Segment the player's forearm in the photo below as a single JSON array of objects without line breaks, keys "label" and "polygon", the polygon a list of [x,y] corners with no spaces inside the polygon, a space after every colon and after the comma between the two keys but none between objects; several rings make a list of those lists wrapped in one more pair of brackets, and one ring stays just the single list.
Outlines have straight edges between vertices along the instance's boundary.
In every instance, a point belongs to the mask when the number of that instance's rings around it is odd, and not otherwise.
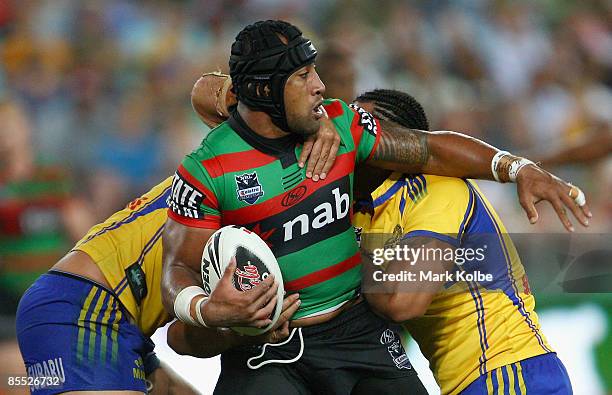
[{"label": "player's forearm", "polygon": [[410,293],[377,294],[371,293],[365,293],[366,299],[374,311],[388,321],[396,323],[402,323],[411,319],[417,318],[423,316],[435,294],[419,293]]},{"label": "player's forearm", "polygon": [[[180,291],[188,287],[193,286],[201,287],[202,284],[198,277],[198,273],[196,273],[187,266],[179,262],[168,259],[168,261],[165,259],[161,285],[162,297],[162,301],[166,311],[172,315],[174,315],[174,303]],[[196,309],[192,302],[191,310]]]},{"label": "player's forearm", "polygon": [[498,150],[492,146],[482,141],[460,133],[452,132],[428,132],[410,129],[382,120],[381,124],[382,130],[379,145],[373,156],[367,163],[375,166],[408,173],[423,173],[464,178],[494,179],[491,172],[491,160]]},{"label": "player's forearm", "polygon": [[423,284],[416,282],[412,283],[408,286],[398,281],[378,280],[382,277],[381,273],[374,273],[381,270],[385,275],[397,275],[401,272],[412,272],[411,277],[416,274],[416,270],[403,262],[393,262],[388,266],[386,270],[372,264],[364,264],[363,275],[366,276],[364,283],[370,282],[373,278],[377,283],[371,288],[367,286],[363,289],[365,297],[372,310],[385,319],[392,322],[401,323],[406,321],[423,315],[427,309],[437,290],[437,288],[428,292],[421,288]]},{"label": "player's forearm", "polygon": [[193,270],[174,253],[174,249],[170,238],[163,238],[163,265],[161,286],[162,302],[167,312],[174,316],[174,304],[177,297],[181,290],[191,286],[201,286],[201,282],[198,277],[198,273]]},{"label": "player's forearm", "polygon": [[[431,237],[411,237],[401,242],[400,246],[402,250],[422,251],[414,256],[414,260],[396,260],[387,263],[386,268],[369,263],[364,264],[363,273],[370,278],[363,280],[366,284],[371,278],[377,283],[375,289],[364,288],[364,294],[372,309],[387,320],[397,323],[401,323],[424,315],[435,296],[445,283],[444,276],[452,270],[454,263],[443,254],[436,253],[436,251],[455,250],[452,245]],[[399,275],[409,280],[405,281],[396,281]],[[385,274],[379,273],[375,276],[375,271],[381,271]],[[421,277],[424,272],[428,277]],[[435,252],[430,255],[428,251]]]},{"label": "player's forearm", "polygon": [[[162,237],[163,247],[163,265],[161,286],[162,296],[162,301],[167,311],[174,316],[175,313],[174,308],[175,301],[179,293],[184,289],[191,286],[196,286],[201,287],[202,283],[199,271],[199,258],[208,236],[201,240],[197,237],[194,237],[193,232],[188,232],[185,227],[169,219],[165,225],[164,232]],[[191,306],[192,310],[195,306]]]},{"label": "player's forearm", "polygon": [[498,151],[496,148],[478,139],[459,133],[447,131],[428,132],[428,145],[429,157],[427,162],[423,168],[423,173],[442,175],[463,178],[488,179],[493,179],[491,168],[491,161],[493,157]]},{"label": "player's forearm", "polygon": [[169,327],[167,337],[168,345],[177,353],[181,355],[188,355],[201,358],[209,358],[220,354],[234,347],[242,345],[250,344],[254,341],[254,337],[244,336],[240,336],[229,330],[219,330],[211,328],[199,328],[188,325],[177,320]]}]

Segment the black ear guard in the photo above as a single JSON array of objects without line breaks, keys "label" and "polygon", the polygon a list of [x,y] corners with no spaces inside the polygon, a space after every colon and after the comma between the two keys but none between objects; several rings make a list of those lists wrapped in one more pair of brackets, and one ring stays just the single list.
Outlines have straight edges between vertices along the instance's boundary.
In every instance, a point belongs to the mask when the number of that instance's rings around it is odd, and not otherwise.
[{"label": "black ear guard", "polygon": [[229,64],[231,76],[237,98],[251,109],[268,113],[275,125],[286,131],[290,131],[287,123],[284,102],[284,89],[286,82],[290,75],[300,68],[313,63],[317,55],[317,51],[311,41],[304,38],[298,28],[286,22],[269,20],[255,23],[244,28],[237,36],[232,48]]}]

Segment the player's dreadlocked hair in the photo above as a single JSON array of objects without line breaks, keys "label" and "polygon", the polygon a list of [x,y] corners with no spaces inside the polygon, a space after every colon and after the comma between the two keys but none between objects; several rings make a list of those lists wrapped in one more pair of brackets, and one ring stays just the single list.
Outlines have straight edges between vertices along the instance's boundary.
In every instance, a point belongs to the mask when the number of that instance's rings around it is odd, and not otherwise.
[{"label": "player's dreadlocked hair", "polygon": [[423,130],[429,131],[429,123],[424,110],[420,103],[410,95],[401,91],[386,89],[377,89],[362,94],[355,99],[359,102],[369,102],[374,103],[374,116],[379,119],[391,121],[408,128]]}]

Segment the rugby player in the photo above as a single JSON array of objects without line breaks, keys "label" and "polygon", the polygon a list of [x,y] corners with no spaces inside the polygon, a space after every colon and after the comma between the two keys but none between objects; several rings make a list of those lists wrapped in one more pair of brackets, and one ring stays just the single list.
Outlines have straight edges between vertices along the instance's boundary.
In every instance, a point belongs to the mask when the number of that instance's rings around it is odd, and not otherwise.
[{"label": "rugby player", "polygon": [[[84,391],[102,393],[121,391],[125,393],[185,394],[196,393],[193,389],[155,356],[150,338],[154,331],[172,319],[164,310],[161,299],[162,255],[161,235],[167,218],[168,201],[173,177],[169,177],[102,223],[92,227],[73,249],[35,282],[22,296],[17,313],[17,334],[19,345],[34,394],[70,393]],[[306,142],[300,161],[308,163],[315,178],[323,170],[329,168],[334,157],[338,139],[336,132],[322,127],[314,140]],[[283,313],[274,328],[263,336],[232,338],[232,344],[249,344],[274,343],[289,336],[288,319],[294,314],[299,305],[298,294],[285,298]],[[253,304],[261,297],[269,300],[275,289],[262,286],[239,295],[244,304]],[[229,267],[217,288],[218,294],[231,287],[232,267]],[[214,346],[222,346],[227,336],[222,332],[211,329],[209,336],[215,336]]]},{"label": "rugby player", "polygon": [[30,389],[35,394],[49,394],[76,391],[125,391],[129,393],[180,393],[196,393],[167,366],[160,364],[153,351],[154,346],[149,336],[170,319],[161,305],[159,285],[161,273],[161,229],[167,217],[165,201],[172,181],[167,179],[101,224],[94,226],[76,245],[73,249],[27,290],[21,299],[17,313],[17,337],[28,375],[32,381]]},{"label": "rugby player", "polygon": [[[167,200],[170,194],[173,177],[169,177],[102,223],[92,227],[73,249],[32,285],[21,298],[17,314],[17,337],[28,375],[32,381],[31,391],[36,394],[48,394],[81,391],[111,392],[120,390],[129,393],[184,394],[195,393],[193,389],[155,356],[150,336],[172,318],[164,310],[161,300],[162,252],[161,234],[167,219]],[[262,336],[232,339],[232,344],[250,344],[273,343],[289,336],[288,321],[299,305],[298,294],[286,297],[283,312],[273,330]],[[320,149],[303,154],[300,160],[314,163],[322,169],[329,168],[326,157],[333,161],[336,136],[335,131],[323,128],[309,147],[325,147],[325,156]],[[244,304],[253,304],[260,296],[268,299],[275,289],[256,286],[252,291],[240,295]],[[228,288],[232,288],[230,266],[217,288],[219,293]],[[214,345],[223,346],[226,335],[216,330],[210,330],[210,336],[217,336]],[[320,174],[315,168],[313,175]]]},{"label": "rugby player", "polygon": [[[443,394],[572,394],[572,388],[565,368],[542,333],[526,274],[516,250],[503,224],[491,205],[473,181],[422,174],[392,174],[379,186],[371,172],[359,170],[356,174],[359,181],[356,190],[359,209],[355,210],[353,222],[362,235],[362,244],[366,250],[392,248],[398,245],[422,250],[420,257],[412,260],[392,260],[384,271],[376,266],[366,264],[366,276],[363,281],[365,295],[372,308],[389,320],[403,324],[416,340],[427,359]],[[359,96],[356,100],[358,105],[372,112],[377,118],[396,121],[409,128],[429,130],[427,118],[420,104],[408,94],[390,90],[376,90]],[[382,280],[381,274],[415,273],[413,282]],[[468,280],[458,274],[492,274],[489,280]],[[469,260],[459,253],[456,258],[448,251],[472,251]],[[435,281],[429,273],[442,276],[443,281]],[[377,292],[372,276],[381,280]],[[479,248],[483,257],[476,257]]]},{"label": "rugby player", "polygon": [[[169,177],[102,223],[92,227],[71,251],[35,282],[22,297],[17,314],[17,327],[19,343],[29,377],[33,380],[32,392],[48,394],[61,392],[117,390],[163,394],[187,394],[195,392],[167,366],[157,359],[149,336],[170,320],[161,303],[161,290],[162,254],[161,231],[167,218],[167,202],[173,178]],[[292,295],[285,299],[285,307],[274,329],[265,335],[254,337],[241,337],[231,344],[254,344],[277,341],[289,336],[287,319],[298,309],[298,295]],[[256,299],[264,287],[244,296],[246,304]],[[224,341],[224,333],[211,330],[217,338],[214,344],[219,347]],[[223,276],[219,289],[230,286],[231,274]]]},{"label": "rugby player", "polygon": [[[406,359],[397,334],[386,323],[371,312],[359,296],[360,259],[350,220],[354,165],[361,162],[403,172],[423,172],[461,177],[490,178],[518,181],[521,201],[532,221],[538,219],[533,203],[541,199],[550,200],[568,230],[572,227],[563,208],[564,203],[585,225],[587,208],[582,212],[569,195],[570,186],[522,158],[499,154],[493,147],[455,133],[426,133],[376,120],[367,112],[359,108],[352,109],[340,100],[323,100],[324,86],[313,67],[317,51],[296,27],[281,21],[266,21],[249,25],[239,33],[232,47],[230,73],[239,102],[227,121],[212,131],[197,149],[184,159],[175,176],[169,201],[169,219],[163,231],[164,269],[162,296],[166,308],[188,325],[219,327],[239,325],[266,326],[271,321],[253,306],[245,306],[237,295],[221,295],[214,291],[208,296],[200,286],[199,264],[204,244],[216,229],[227,224],[241,225],[253,230],[268,242],[279,261],[286,290],[300,295],[301,304],[292,321],[294,328],[289,339],[278,347],[237,347],[222,354],[222,368],[216,392],[266,393],[271,392],[303,393],[307,392],[346,393],[358,383],[381,393],[397,393],[398,387],[414,393],[427,393]],[[341,138],[339,156],[322,183],[307,179],[297,162],[301,139],[319,130],[319,123],[332,122]],[[260,300],[268,313],[272,311],[273,301]]]}]

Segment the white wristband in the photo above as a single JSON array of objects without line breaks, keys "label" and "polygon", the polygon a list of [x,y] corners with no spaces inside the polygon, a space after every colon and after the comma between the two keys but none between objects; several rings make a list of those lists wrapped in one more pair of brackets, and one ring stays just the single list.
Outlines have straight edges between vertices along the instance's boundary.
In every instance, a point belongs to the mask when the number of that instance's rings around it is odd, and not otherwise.
[{"label": "white wristband", "polygon": [[527,165],[535,163],[530,160],[525,158],[521,158],[511,163],[509,171],[509,178],[511,182],[516,182],[516,179],[521,169]]},{"label": "white wristband", "polygon": [[196,317],[197,320],[203,327],[208,328],[208,326],[205,322],[201,313],[201,304],[208,300],[208,297],[204,297],[197,301],[195,305]]},{"label": "white wristband", "polygon": [[202,288],[197,286],[190,286],[181,290],[175,299],[174,304],[174,311],[176,318],[185,323],[189,324],[193,326],[200,326],[202,325],[191,316],[190,309],[191,303],[194,297],[201,295],[207,295]]},{"label": "white wristband", "polygon": [[502,157],[507,156],[505,155],[510,155],[510,153],[506,151],[498,151],[494,156],[491,162],[491,170],[495,180],[498,182],[501,182],[499,176],[497,172],[497,166]]}]

